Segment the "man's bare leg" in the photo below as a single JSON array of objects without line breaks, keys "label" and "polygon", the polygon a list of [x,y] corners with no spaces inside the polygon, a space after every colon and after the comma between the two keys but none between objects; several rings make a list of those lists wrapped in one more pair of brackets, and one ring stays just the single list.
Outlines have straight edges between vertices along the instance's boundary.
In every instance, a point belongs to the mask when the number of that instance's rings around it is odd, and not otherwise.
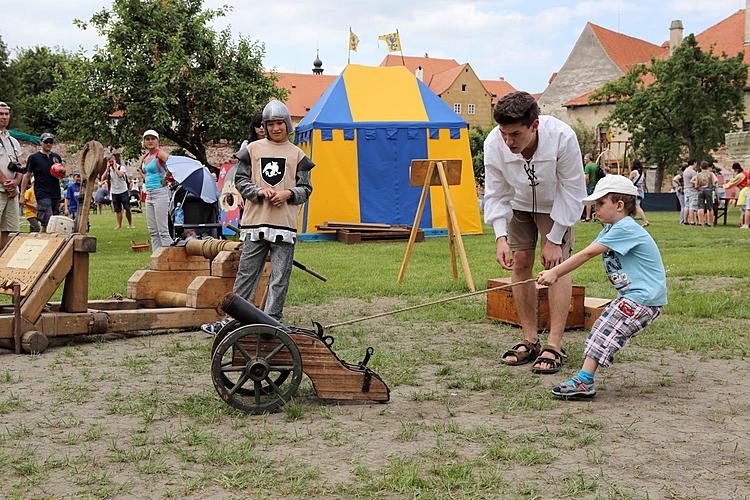
[{"label": "man's bare leg", "polygon": [[[532,282],[519,285],[513,286],[513,296],[514,302],[519,318],[522,327],[524,339],[534,343],[538,341],[537,318],[537,299],[536,284]],[[531,278],[535,253],[534,250],[522,250],[514,252],[514,261],[512,273],[512,282],[522,281]],[[516,356],[510,355],[503,359],[511,363],[517,361]],[[526,350],[523,346],[519,350]]]},{"label": "man's bare leg", "polygon": [[[558,350],[562,348],[563,335],[569,312],[572,293],[572,280],[569,274],[558,279],[557,282],[548,288],[548,293],[550,312],[550,331],[548,336],[547,343],[555,346]],[[540,363],[533,366],[544,369],[552,368],[552,363]],[[551,353],[545,352],[541,356],[551,358],[555,357]]]}]

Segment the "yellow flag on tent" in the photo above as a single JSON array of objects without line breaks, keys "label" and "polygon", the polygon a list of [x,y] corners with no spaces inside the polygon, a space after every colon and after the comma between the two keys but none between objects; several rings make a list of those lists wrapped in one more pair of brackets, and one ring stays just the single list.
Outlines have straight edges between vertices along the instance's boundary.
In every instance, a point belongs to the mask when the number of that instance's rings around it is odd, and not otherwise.
[{"label": "yellow flag on tent", "polygon": [[354,51],[356,52],[360,39],[350,28],[349,45],[349,50]]},{"label": "yellow flag on tent", "polygon": [[388,52],[401,51],[400,38],[398,32],[394,32],[396,33],[387,34],[379,36],[378,39],[379,41],[383,41],[388,45]]}]

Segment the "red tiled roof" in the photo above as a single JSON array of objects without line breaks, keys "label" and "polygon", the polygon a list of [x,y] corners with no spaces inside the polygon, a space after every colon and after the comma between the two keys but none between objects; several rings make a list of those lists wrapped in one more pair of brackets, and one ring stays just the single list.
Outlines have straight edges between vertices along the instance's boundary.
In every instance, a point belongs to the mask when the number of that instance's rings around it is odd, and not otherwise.
[{"label": "red tiled roof", "polygon": [[707,50],[713,46],[713,54],[718,55],[725,53],[729,56],[734,56],[744,50],[744,62],[750,65],[750,51],[744,45],[745,9],[738,11],[716,24],[695,36],[702,50]]},{"label": "red tiled roof", "polygon": [[[504,80],[480,80],[484,86],[492,96],[491,102],[493,106],[498,100],[504,96],[517,90],[510,84]],[[538,99],[538,96],[535,96],[535,99]]]},{"label": "red tiled roof", "polygon": [[430,80],[425,80],[432,91],[439,95],[446,91],[466,67],[467,63],[462,65],[456,66],[439,73],[435,73]]},{"label": "red tiled roof", "polygon": [[423,76],[422,81],[428,85],[434,75],[459,66],[459,63],[453,59],[445,59],[426,57],[420,57],[404,56],[403,58],[399,55],[387,55],[380,64],[380,66],[406,66],[413,75],[416,71],[417,67],[421,66],[423,70]]},{"label": "red tiled roof", "polygon": [[652,56],[658,57],[663,56],[668,53],[668,49],[634,37],[629,36],[609,30],[589,22],[588,24],[592,29],[599,42],[612,61],[625,73],[632,66],[636,64],[649,62]]},{"label": "red tiled roof", "polygon": [[538,101],[540,97],[541,97],[543,93],[533,93],[532,96],[537,101]]},{"label": "red tiled roof", "polygon": [[292,117],[303,117],[333,82],[337,76],[335,75],[321,75],[289,73],[276,73],[277,79],[276,86],[288,90],[288,96],[285,103]]}]

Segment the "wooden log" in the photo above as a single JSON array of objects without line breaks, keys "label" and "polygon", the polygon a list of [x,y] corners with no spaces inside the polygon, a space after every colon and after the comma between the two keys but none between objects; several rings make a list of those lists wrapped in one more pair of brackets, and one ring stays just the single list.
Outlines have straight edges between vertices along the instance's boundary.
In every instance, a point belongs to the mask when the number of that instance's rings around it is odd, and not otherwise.
[{"label": "wooden log", "polygon": [[261,309],[264,309],[267,297],[268,285],[272,268],[270,261],[267,260],[264,265],[257,289],[252,301],[255,306]]},{"label": "wooden log", "polygon": [[[46,335],[38,331],[27,331],[22,335],[21,344],[23,352],[35,354],[44,352],[48,346],[49,341]],[[0,347],[13,350],[14,341],[9,339],[0,339]]]},{"label": "wooden log", "polygon": [[185,293],[188,287],[196,277],[209,275],[209,269],[203,270],[177,271],[165,271],[143,270],[136,271],[128,281],[127,288],[127,297],[131,299],[141,300],[148,299],[154,299],[158,291],[168,291],[181,293]]},{"label": "wooden log", "polygon": [[161,291],[156,294],[155,298],[155,302],[157,307],[185,307],[187,299],[187,293],[182,293],[163,291]]},{"label": "wooden log", "polygon": [[211,276],[200,276],[195,278],[187,288],[187,293],[186,306],[190,308],[196,308],[200,309],[207,308],[215,308],[223,295],[232,291],[235,279]]},{"label": "wooden log", "polygon": [[218,253],[216,257],[211,262],[211,275],[217,277],[222,277],[235,278],[237,273],[240,259],[240,252],[224,250]]},{"label": "wooden log", "polygon": [[74,251],[77,252],[93,253],[96,252],[97,244],[96,237],[83,235],[77,235],[73,237],[74,241]]},{"label": "wooden log", "polygon": [[74,244],[74,240],[70,239],[54,259],[51,264],[47,269],[39,278],[30,294],[26,296],[21,305],[21,316],[30,323],[35,323],[39,317],[45,305],[66,277],[73,264]]},{"label": "wooden log", "polygon": [[210,270],[210,261],[206,259],[201,255],[189,255],[184,247],[160,247],[152,253],[150,260],[149,267],[151,270],[162,271],[179,271],[202,270]]},{"label": "wooden log", "polygon": [[[213,309],[196,309],[184,307],[175,308],[116,310],[107,311],[107,323],[106,332],[97,333],[123,333],[135,331],[163,330],[172,329],[198,329],[201,324],[215,321],[222,316]],[[47,337],[52,337],[76,335],[88,335],[93,333],[93,315],[90,311],[83,313],[43,313],[34,325],[24,324],[25,334],[30,330],[35,330],[42,333]],[[0,316],[0,342],[8,341],[13,342],[12,337],[13,316]]]}]

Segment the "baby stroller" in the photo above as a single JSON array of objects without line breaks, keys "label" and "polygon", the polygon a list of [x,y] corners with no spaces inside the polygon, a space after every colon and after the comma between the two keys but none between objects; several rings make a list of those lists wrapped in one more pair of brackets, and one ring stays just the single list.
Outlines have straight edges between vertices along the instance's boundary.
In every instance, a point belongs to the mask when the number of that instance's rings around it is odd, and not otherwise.
[{"label": "baby stroller", "polygon": [[[195,237],[210,236],[221,240],[223,230],[219,220],[220,214],[218,201],[214,203],[206,203],[199,197],[187,192],[183,187],[178,185],[173,192],[170,202],[169,213],[169,228],[171,237],[176,240],[183,238],[186,230],[190,230],[194,232]],[[176,220],[180,218],[178,214],[182,211],[182,221]]]},{"label": "baby stroller", "polygon": [[129,201],[131,212],[142,213],[141,200],[141,194],[139,190],[135,189],[129,191]]}]

